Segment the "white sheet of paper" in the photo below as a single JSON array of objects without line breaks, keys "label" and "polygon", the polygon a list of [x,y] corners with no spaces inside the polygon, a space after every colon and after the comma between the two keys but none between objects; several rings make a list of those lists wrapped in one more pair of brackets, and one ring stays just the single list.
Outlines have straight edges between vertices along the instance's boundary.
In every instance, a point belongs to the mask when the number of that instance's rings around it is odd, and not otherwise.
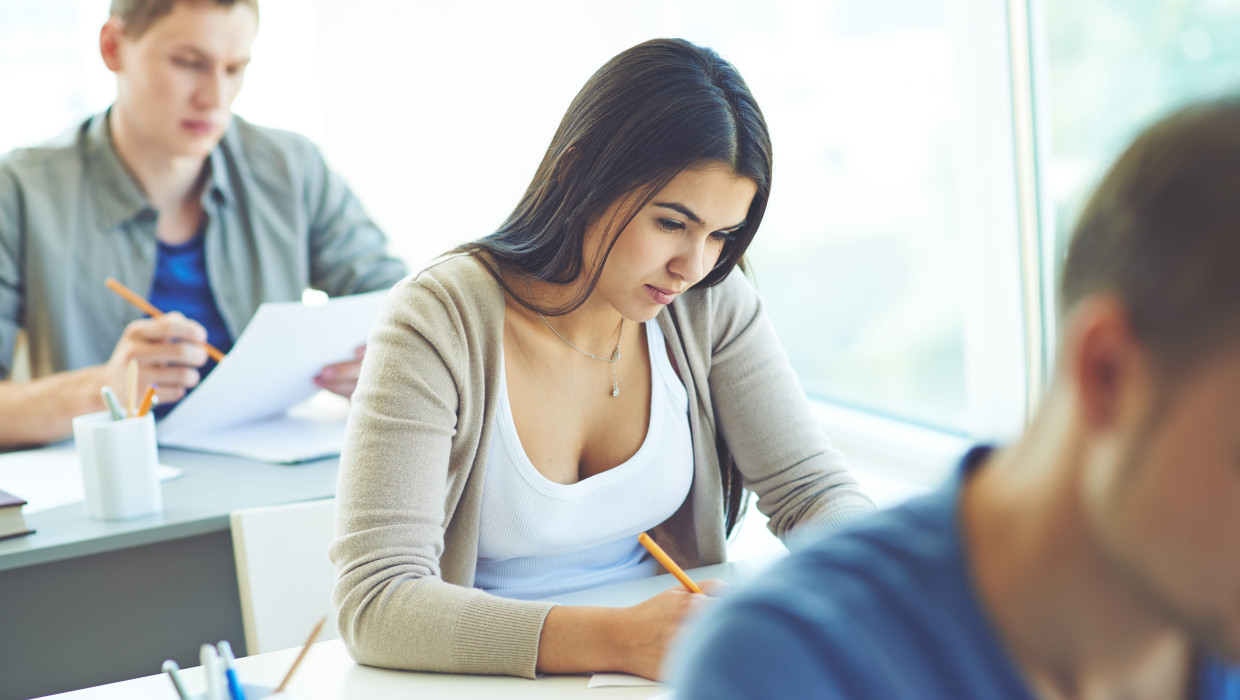
[{"label": "white sheet of paper", "polygon": [[337,454],[343,441],[344,417],[339,411],[315,412],[311,416],[289,419],[287,412],[319,391],[312,380],[324,366],[353,359],[355,349],[365,342],[387,292],[377,292],[334,298],[321,305],[306,305],[299,302],[265,303],[260,307],[226,357],[157,427],[160,445],[242,455],[266,461],[289,462]]},{"label": "white sheet of paper", "polygon": [[[58,444],[46,448],[0,454],[0,488],[27,501],[27,505],[23,507],[23,513],[28,514],[84,501],[84,487],[80,464],[73,444]],[[161,464],[156,468],[161,481],[167,481],[182,475],[182,469]]]},{"label": "white sheet of paper", "polygon": [[173,443],[161,438],[160,442],[166,446],[201,451],[230,454],[270,463],[295,463],[339,454],[343,445],[349,405],[348,399],[321,390],[308,400],[292,408],[284,415],[183,437]]},{"label": "white sheet of paper", "polygon": [[659,682],[633,675],[622,673],[594,673],[588,683],[587,688],[620,687],[659,686]]}]

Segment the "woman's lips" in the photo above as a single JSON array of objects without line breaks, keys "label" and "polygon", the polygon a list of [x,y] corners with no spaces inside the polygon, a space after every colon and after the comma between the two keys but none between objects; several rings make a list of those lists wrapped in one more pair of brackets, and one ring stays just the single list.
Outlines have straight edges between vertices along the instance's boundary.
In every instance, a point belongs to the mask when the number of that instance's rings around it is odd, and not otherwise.
[{"label": "woman's lips", "polygon": [[645,285],[645,289],[654,302],[661,305],[666,305],[671,303],[676,296],[674,292],[650,285]]}]

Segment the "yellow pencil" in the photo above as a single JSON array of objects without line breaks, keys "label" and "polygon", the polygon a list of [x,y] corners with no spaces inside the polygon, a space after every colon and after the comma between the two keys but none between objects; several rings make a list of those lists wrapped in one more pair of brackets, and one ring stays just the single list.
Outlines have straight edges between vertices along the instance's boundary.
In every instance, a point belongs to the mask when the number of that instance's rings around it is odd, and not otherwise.
[{"label": "yellow pencil", "polygon": [[156,400],[156,386],[154,384],[149,385],[141,401],[138,411],[137,416],[141,417],[147,414]]},{"label": "yellow pencil", "polygon": [[658,560],[660,564],[689,590],[698,594],[704,594],[701,588],[696,585],[692,580],[670,557],[666,552],[645,533],[641,533],[638,537],[641,544]]},{"label": "yellow pencil", "polygon": [[[121,283],[113,278],[106,278],[105,286],[148,315],[154,318],[160,317],[165,314],[142,297],[126,287]],[[210,357],[218,363],[225,357],[224,353],[207,342],[203,342],[202,345]]]},{"label": "yellow pencil", "polygon": [[301,662],[305,657],[321,630],[327,619],[326,615],[317,623],[296,659],[275,691],[277,694],[283,691]]}]

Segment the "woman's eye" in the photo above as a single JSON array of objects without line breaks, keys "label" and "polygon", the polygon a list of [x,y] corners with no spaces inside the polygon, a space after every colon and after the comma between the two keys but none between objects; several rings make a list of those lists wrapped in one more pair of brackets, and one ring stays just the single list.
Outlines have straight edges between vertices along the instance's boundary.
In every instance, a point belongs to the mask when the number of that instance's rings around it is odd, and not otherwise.
[{"label": "woman's eye", "polygon": [[670,219],[659,219],[659,224],[663,229],[668,231],[683,230],[684,228],[684,223]]},{"label": "woman's eye", "polygon": [[731,232],[716,231],[710,235],[715,240],[721,242],[726,242],[732,239],[733,233]]}]

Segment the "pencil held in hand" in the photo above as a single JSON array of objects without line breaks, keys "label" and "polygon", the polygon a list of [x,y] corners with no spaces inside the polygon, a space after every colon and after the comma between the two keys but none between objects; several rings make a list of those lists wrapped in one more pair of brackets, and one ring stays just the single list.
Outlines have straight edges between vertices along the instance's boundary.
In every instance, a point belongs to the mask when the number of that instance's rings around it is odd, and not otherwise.
[{"label": "pencil held in hand", "polygon": [[689,590],[698,594],[704,594],[703,590],[695,584],[692,580],[670,557],[667,553],[644,532],[638,535],[639,542],[656,558],[660,564]]},{"label": "pencil held in hand", "polygon": [[[126,287],[116,279],[108,277],[105,281],[106,286],[137,308],[153,318],[162,317],[164,313],[152,305],[145,299]],[[204,341],[202,345],[210,357],[217,362],[222,361],[225,356],[223,352]]]}]

